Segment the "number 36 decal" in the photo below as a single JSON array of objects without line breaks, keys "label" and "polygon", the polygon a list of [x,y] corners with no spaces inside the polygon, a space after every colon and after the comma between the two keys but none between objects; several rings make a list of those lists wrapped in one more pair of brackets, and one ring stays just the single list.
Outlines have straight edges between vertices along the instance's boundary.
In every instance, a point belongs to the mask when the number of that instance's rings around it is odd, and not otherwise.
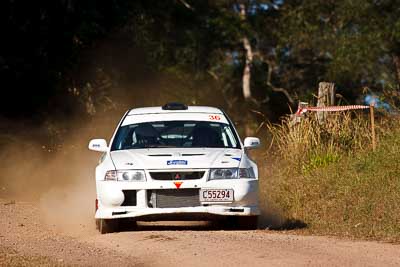
[{"label": "number 36 decal", "polygon": [[209,119],[212,120],[218,120],[219,121],[221,119],[219,115],[209,115]]}]

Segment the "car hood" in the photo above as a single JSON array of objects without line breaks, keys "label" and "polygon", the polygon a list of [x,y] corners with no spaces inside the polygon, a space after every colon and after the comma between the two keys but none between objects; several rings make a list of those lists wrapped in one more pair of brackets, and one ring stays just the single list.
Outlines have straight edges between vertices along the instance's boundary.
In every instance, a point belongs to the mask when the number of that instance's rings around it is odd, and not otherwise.
[{"label": "car hood", "polygon": [[212,148],[153,148],[149,149],[137,149],[114,151],[111,152],[111,157],[116,169],[181,169],[204,168],[234,168],[239,166],[242,156],[242,151],[238,149]]}]

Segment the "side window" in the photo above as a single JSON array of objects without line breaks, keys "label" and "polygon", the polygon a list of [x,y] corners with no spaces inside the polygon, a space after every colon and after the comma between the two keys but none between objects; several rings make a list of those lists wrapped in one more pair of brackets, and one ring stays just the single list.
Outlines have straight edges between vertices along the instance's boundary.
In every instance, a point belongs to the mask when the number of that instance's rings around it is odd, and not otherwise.
[{"label": "side window", "polygon": [[138,125],[128,125],[130,126],[126,126],[119,128],[112,146],[112,150],[118,150],[130,148],[133,146],[136,141],[135,133],[135,129]]},{"label": "side window", "polygon": [[223,129],[224,134],[226,134],[229,138],[228,137],[229,142],[228,146],[235,147],[237,146],[237,143],[235,138],[232,132],[230,127],[228,126],[224,126],[224,131]]},{"label": "side window", "polygon": [[227,135],[224,130],[222,133],[222,139],[225,147],[228,147],[229,145]]}]

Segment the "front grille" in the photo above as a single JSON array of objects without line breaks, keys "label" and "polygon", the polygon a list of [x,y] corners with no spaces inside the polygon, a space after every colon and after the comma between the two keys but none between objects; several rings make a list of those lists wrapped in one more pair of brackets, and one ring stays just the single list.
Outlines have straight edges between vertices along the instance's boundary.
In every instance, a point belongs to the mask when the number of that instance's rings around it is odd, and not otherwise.
[{"label": "front grille", "polygon": [[200,206],[199,193],[199,189],[165,189],[163,190],[151,190],[149,193],[150,198],[149,201],[149,206],[156,208],[170,208],[189,207],[193,207]]},{"label": "front grille", "polygon": [[152,179],[157,180],[190,180],[201,179],[204,175],[205,171],[194,171],[192,172],[150,172],[150,175]]},{"label": "front grille", "polygon": [[122,190],[122,191],[124,195],[124,200],[121,206],[135,206],[137,205],[136,190]]}]

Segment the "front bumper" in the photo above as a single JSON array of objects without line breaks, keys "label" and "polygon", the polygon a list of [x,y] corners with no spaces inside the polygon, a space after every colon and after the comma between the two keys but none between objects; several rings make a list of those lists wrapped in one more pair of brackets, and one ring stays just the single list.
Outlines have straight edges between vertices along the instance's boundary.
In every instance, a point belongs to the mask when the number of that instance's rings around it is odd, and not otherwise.
[{"label": "front bumper", "polygon": [[169,208],[146,208],[136,209],[127,207],[123,208],[108,208],[98,209],[94,218],[101,219],[124,218],[133,218],[145,220],[169,220],[182,219],[186,220],[191,219],[211,219],[217,216],[248,216],[259,215],[259,211],[258,207],[240,207],[218,206],[202,206],[198,207]]},{"label": "front bumper", "polygon": [[[213,181],[191,180],[184,181],[181,186],[177,189],[172,181],[131,182],[96,181],[97,190],[98,208],[94,218],[101,219],[124,218],[134,218],[138,220],[150,220],[183,218],[187,219],[194,218],[211,218],[214,216],[248,216],[259,215],[258,198],[258,179],[236,179],[232,180],[217,180]],[[187,207],[172,207],[165,208],[151,207],[148,194],[153,190],[161,190],[165,189],[169,190],[202,189],[234,189],[234,201],[229,203],[205,203],[199,202],[199,206]],[[124,199],[123,190],[136,190],[136,205],[132,206],[120,206]]]}]

